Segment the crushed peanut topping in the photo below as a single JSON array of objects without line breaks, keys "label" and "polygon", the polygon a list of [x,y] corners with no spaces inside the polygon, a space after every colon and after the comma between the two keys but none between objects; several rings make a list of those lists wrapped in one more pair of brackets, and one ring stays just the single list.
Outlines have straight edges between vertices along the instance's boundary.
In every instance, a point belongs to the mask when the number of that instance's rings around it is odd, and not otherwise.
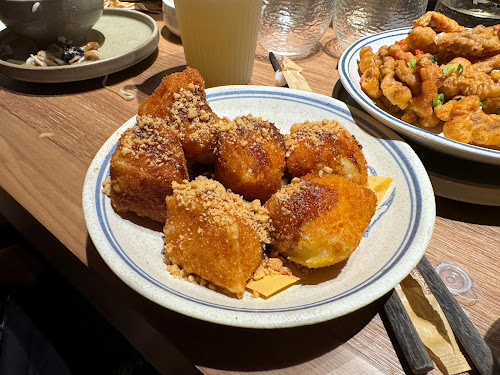
[{"label": "crushed peanut topping", "polygon": [[149,167],[161,167],[165,165],[173,163],[175,167],[178,171],[186,167],[183,164],[184,156],[180,147],[171,147],[172,142],[178,142],[176,135],[166,125],[164,121],[145,116],[137,116],[137,121],[135,126],[124,133],[120,140],[120,153],[124,156],[129,156],[136,159],[143,159]]},{"label": "crushed peanut topping", "polygon": [[198,142],[200,145],[204,145],[208,142],[212,142],[212,139],[207,134],[215,134],[221,127],[225,127],[224,121],[219,121],[213,113],[209,110],[209,106],[204,99],[203,88],[192,83],[188,83],[187,89],[181,88],[180,91],[173,94],[174,102],[170,110],[168,125],[172,126],[181,139],[187,139]]},{"label": "crushed peanut topping", "polygon": [[259,116],[258,118],[251,115],[244,116],[238,117],[221,127],[220,130],[226,132],[226,135],[233,136],[235,140],[238,139],[242,146],[246,146],[248,143],[248,139],[243,139],[237,134],[250,135],[253,142],[261,144],[267,141],[277,141],[280,146],[284,149],[284,138],[274,124],[273,124]]},{"label": "crushed peanut topping", "polygon": [[217,181],[199,175],[194,181],[189,182],[185,180],[182,183],[172,182],[173,194],[179,205],[195,210],[197,204],[201,203],[204,209],[203,216],[212,225],[228,226],[233,224],[235,218],[241,219],[245,223],[255,230],[261,242],[266,243],[270,243],[269,230],[269,218],[267,210],[256,200],[251,203],[243,200],[242,197],[226,190],[222,184]]},{"label": "crushed peanut topping", "polygon": [[282,259],[277,257],[269,258],[266,257],[258,268],[254,273],[253,280],[260,280],[266,276],[273,275],[286,275],[291,276],[292,274],[291,270],[288,267],[284,266]]},{"label": "crushed peanut topping", "polygon": [[165,256],[165,260],[167,271],[173,276],[178,279],[182,279],[183,280],[194,284],[203,286],[220,293],[225,293],[223,294],[229,293],[225,289],[218,286],[195,274],[192,274],[185,271],[184,268],[176,264],[172,264]]},{"label": "crushed peanut topping", "polygon": [[109,197],[111,193],[111,178],[109,175],[102,183],[103,188],[101,191],[101,192]]},{"label": "crushed peanut topping", "polygon": [[291,128],[291,133],[286,135],[286,146],[287,152],[286,156],[289,157],[296,147],[302,142],[307,142],[311,144],[315,147],[319,147],[323,145],[326,139],[337,138],[337,133],[345,129],[336,121],[323,119],[322,121],[312,122],[307,121],[303,123],[294,124]]}]

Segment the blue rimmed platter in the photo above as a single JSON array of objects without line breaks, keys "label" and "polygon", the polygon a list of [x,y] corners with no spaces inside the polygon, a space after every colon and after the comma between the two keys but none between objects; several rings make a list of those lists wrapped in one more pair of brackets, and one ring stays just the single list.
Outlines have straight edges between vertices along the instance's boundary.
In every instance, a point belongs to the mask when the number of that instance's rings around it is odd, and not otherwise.
[{"label": "blue rimmed platter", "polygon": [[339,76],[344,87],[351,97],[368,113],[389,127],[402,135],[431,149],[460,158],[489,164],[500,165],[500,150],[496,150],[463,143],[447,138],[440,132],[422,128],[407,123],[391,115],[387,112],[377,106],[362,90],[360,84],[360,77],[358,68],[359,54],[362,47],[369,46],[376,52],[383,44],[388,46],[399,40],[406,38],[412,27],[390,30],[365,37],[355,42],[345,50],[340,59],[338,65]]},{"label": "blue rimmed platter", "polygon": [[297,284],[268,299],[254,299],[248,292],[240,299],[232,298],[203,287],[175,278],[166,271],[162,256],[164,241],[161,231],[142,226],[119,215],[112,208],[109,200],[102,192],[102,182],[108,177],[110,158],[123,131],[135,124],[135,118],[131,118],[109,138],[95,156],[88,170],[83,189],[83,208],[89,233],[99,253],[111,269],[128,285],[142,295],[164,307],[192,317],[225,325],[256,328],[274,328],[298,326],[317,323],[350,313],[374,301],[389,291],[406,276],[422,257],[431,237],[435,216],[434,195],[426,171],[413,150],[392,131],[369,116],[335,99],[317,94],[281,88],[253,86],[225,86],[206,90],[208,102],[219,116],[233,117],[249,114],[266,118],[275,123],[283,133],[288,133],[291,125],[297,122],[336,119],[353,134],[363,146],[370,173],[392,177],[393,181],[359,246],[343,267],[338,276],[314,285]]}]

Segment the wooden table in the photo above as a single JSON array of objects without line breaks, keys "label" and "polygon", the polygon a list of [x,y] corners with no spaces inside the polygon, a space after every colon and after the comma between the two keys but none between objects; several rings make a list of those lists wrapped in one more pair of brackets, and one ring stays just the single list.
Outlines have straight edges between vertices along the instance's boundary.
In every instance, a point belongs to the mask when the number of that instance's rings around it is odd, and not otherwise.
[{"label": "wooden table", "polygon": [[[81,197],[84,176],[93,157],[106,139],[122,124],[137,112],[138,105],[148,97],[164,76],[185,64],[182,46],[177,38],[163,27],[158,50],[141,63],[109,77],[108,84],[129,90],[138,95],[134,101],[126,101],[101,86],[102,78],[66,84],[33,84],[0,77],[0,184],[0,213],[15,225],[124,335],[160,372],[172,374],[190,373],[194,371],[193,363],[204,374],[354,374],[401,374],[410,371],[399,363],[400,351],[392,336],[387,333],[380,301],[347,316],[318,325],[288,329],[258,331],[220,326],[191,319],[159,307],[136,294],[117,278],[102,261],[89,238],[82,212]],[[496,356],[500,356],[500,312],[499,283],[500,217],[498,208],[461,203],[436,197],[438,216],[427,256],[431,262],[454,261],[465,265],[483,293],[477,302],[460,301],[473,323],[485,338]],[[330,96],[338,77],[334,35],[330,28],[312,54],[298,62],[305,69],[303,74],[314,91]],[[274,85],[274,73],[267,59],[257,55],[251,85]],[[54,133],[48,137],[39,137],[43,133]],[[164,22],[157,21],[161,29]]]}]

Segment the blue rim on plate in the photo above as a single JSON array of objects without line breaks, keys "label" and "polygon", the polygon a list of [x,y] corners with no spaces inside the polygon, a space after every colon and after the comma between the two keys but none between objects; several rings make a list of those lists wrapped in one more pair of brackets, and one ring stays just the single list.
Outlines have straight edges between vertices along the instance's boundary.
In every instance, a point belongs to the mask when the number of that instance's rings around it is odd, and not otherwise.
[{"label": "blue rim on plate", "polygon": [[358,71],[359,52],[362,47],[367,46],[371,46],[376,52],[380,46],[393,44],[396,41],[406,38],[412,27],[403,28],[386,31],[365,37],[355,42],[346,49],[339,60],[338,68],[341,81],[345,89],[358,104],[371,115],[381,121],[386,125],[417,142],[434,149],[461,158],[492,164],[500,165],[500,151],[467,144],[450,139],[427,130],[407,123],[393,116],[376,105],[362,90],[360,86],[360,77]]},{"label": "blue rim on plate", "polygon": [[[340,101],[320,95],[287,89],[244,86],[229,86],[207,90],[207,101],[213,106],[219,101],[227,101],[233,99],[281,101],[329,112],[337,118],[356,123],[385,149],[404,176],[406,188],[409,194],[410,212],[408,226],[402,239],[387,262],[355,286],[338,294],[319,298],[313,302],[292,304],[282,307],[272,307],[272,298],[256,308],[236,304],[228,297],[228,303],[214,302],[210,297],[202,298],[168,285],[147,272],[129,255],[115,234],[108,220],[108,215],[114,214],[108,199],[101,191],[101,184],[109,174],[109,162],[119,136],[127,128],[134,124],[133,118],[122,126],[104,145],[94,159],[87,174],[83,194],[83,202],[85,217],[90,235],[102,257],[114,272],[131,287],[156,303],[189,316],[222,324],[246,327],[267,328],[287,327],[315,323],[343,315],[364,306],[385,294],[410,272],[423,255],[432,233],[435,211],[432,189],[425,171],[418,158],[408,146],[399,139],[393,132],[360,111],[349,108]],[[394,190],[379,208],[372,226],[391,208],[394,197],[398,192]],[[332,309],[324,308],[335,304],[341,305]],[[404,268],[400,263],[404,257]],[[133,281],[129,276],[134,273]]]}]

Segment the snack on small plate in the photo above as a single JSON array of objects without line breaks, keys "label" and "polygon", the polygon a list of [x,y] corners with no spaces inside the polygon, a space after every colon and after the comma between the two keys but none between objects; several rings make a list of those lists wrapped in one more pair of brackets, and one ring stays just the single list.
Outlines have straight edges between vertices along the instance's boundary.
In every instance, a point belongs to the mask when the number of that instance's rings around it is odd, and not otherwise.
[{"label": "snack on small plate", "polygon": [[173,183],[173,194],[167,198],[167,220],[164,227],[165,241],[165,262],[177,269],[182,268],[186,274],[195,274],[215,285],[224,288],[240,297],[243,295],[247,281],[251,278],[261,263],[265,244],[269,242],[268,228],[269,220],[266,210],[261,206],[259,201],[246,202],[238,195],[227,191],[222,184],[214,180],[200,176],[191,182]]},{"label": "snack on small plate", "polygon": [[172,181],[180,182],[188,178],[186,162],[181,144],[175,133],[162,121],[138,116],[136,125],[123,133],[112,156],[110,164],[110,177],[105,190],[115,210],[121,212],[131,211],[141,216],[145,216],[157,221],[164,222],[166,218],[165,198],[172,193]]},{"label": "snack on small plate", "polygon": [[300,177],[314,171],[322,171],[341,175],[359,184],[366,184],[367,177],[366,161],[361,147],[355,138],[337,122],[332,120],[325,120],[317,122],[307,122],[294,124],[291,128],[290,135],[286,135],[287,158],[286,162],[289,173],[295,177]]},{"label": "snack on small plate", "polygon": [[326,174],[322,176],[316,173],[311,173],[299,179],[295,178],[290,185],[284,187],[267,201],[264,207],[268,209],[271,222],[271,248],[292,261],[310,268],[325,267],[342,261],[348,258],[357,247],[375,211],[377,200],[375,194],[369,189],[353,182],[341,176]]},{"label": "snack on small plate", "polygon": [[274,125],[268,121],[248,115],[236,118],[228,129],[220,133],[216,154],[214,178],[221,182],[225,187],[242,196],[249,201],[258,199],[265,203],[273,194],[281,188],[281,182],[285,169],[285,138]]},{"label": "snack on small plate", "polygon": [[[328,120],[295,124],[286,139],[275,125],[266,120],[249,115],[238,117],[232,121],[219,119],[206,103],[203,79],[196,70],[189,68],[182,72],[165,77],[159,87],[140,107],[136,125],[124,132],[111,159],[110,176],[104,189],[116,211],[131,211],[164,223],[164,260],[171,275],[241,299],[246,287],[256,296],[267,298],[295,283],[316,268],[329,266],[347,259],[357,247],[375,211],[377,200],[381,200],[391,182],[390,178],[367,176],[367,166],[361,147],[354,137],[336,121]],[[189,181],[186,152],[194,159],[214,167],[213,180],[191,169],[193,181]],[[287,166],[291,176],[301,176],[289,182],[289,176],[283,179]],[[293,275],[290,267],[299,273]]]},{"label": "snack on small plate", "polygon": [[218,137],[219,127],[224,126],[225,120],[219,120],[206,101],[205,84],[203,79],[197,70],[188,67],[182,72],[171,74],[165,77],[149,98],[139,106],[138,115],[162,119],[177,132],[181,140],[184,151],[187,158],[203,163],[213,163],[215,156],[214,152],[216,147]]}]

